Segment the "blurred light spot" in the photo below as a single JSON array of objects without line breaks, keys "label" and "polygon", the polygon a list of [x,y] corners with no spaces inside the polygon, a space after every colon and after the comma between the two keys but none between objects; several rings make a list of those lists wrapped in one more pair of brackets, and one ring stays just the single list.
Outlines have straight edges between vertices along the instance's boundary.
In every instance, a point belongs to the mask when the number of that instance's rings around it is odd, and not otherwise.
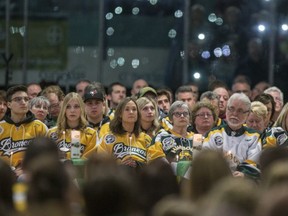
[{"label": "blurred light spot", "polygon": [[109,12],[110,13],[107,13],[105,17],[107,21],[108,20],[111,20],[113,17],[113,13]]},{"label": "blurred light spot", "polygon": [[201,75],[199,72],[195,72],[193,75],[194,78],[196,79],[200,79]]},{"label": "blurred light spot", "polygon": [[177,34],[176,30],[175,29],[171,29],[168,34],[168,37],[173,38],[175,38]]},{"label": "blurred light spot", "polygon": [[123,66],[125,63],[125,59],[123,57],[119,57],[117,60],[117,62],[119,66]]},{"label": "blurred light spot", "polygon": [[215,22],[217,26],[218,25],[222,25],[223,23],[223,19],[219,17],[218,17]]},{"label": "blurred light spot", "polygon": [[80,54],[84,52],[85,50],[86,49],[82,46],[79,46],[75,48],[75,52],[76,54]]},{"label": "blurred light spot", "polygon": [[204,51],[201,53],[201,57],[205,59],[209,59],[211,56],[210,52],[208,51]]},{"label": "blurred light spot", "polygon": [[110,61],[110,66],[113,70],[114,69],[117,67],[117,61],[114,59]]},{"label": "blurred light spot", "polygon": [[222,47],[222,51],[223,55],[227,57],[228,56],[230,56],[231,52],[229,45],[225,45]]},{"label": "blurred light spot", "polygon": [[138,68],[140,63],[139,59],[133,59],[131,63],[131,64],[134,69]]},{"label": "blurred light spot", "polygon": [[288,25],[286,24],[282,24],[281,28],[282,28],[283,31],[288,31]]},{"label": "blurred light spot", "polygon": [[25,26],[20,27],[16,27],[12,26],[10,28],[10,32],[13,34],[19,33],[22,37],[23,35],[24,37],[26,30]]},{"label": "blurred light spot", "polygon": [[115,8],[115,14],[121,14],[123,10],[122,7],[119,6]]},{"label": "blurred light spot", "polygon": [[134,7],[132,10],[132,14],[134,15],[138,15],[140,11],[141,10],[137,7]]},{"label": "blurred light spot", "polygon": [[266,29],[265,25],[261,24],[259,25],[258,26],[258,31],[260,32],[264,32]]},{"label": "blurred light spot", "polygon": [[214,51],[214,55],[219,58],[220,57],[222,56],[222,49],[218,47],[219,48],[215,48]]},{"label": "blurred light spot", "polygon": [[98,57],[97,50],[96,49],[91,52],[91,57],[96,58]]},{"label": "blurred light spot", "polygon": [[205,34],[201,33],[198,35],[198,39],[200,40],[204,40],[205,38]]},{"label": "blurred light spot", "polygon": [[115,50],[113,48],[109,48],[107,51],[107,55],[111,57],[114,56]]},{"label": "blurred light spot", "polygon": [[208,20],[211,22],[215,22],[217,18],[215,13],[212,13],[208,16]]},{"label": "blurred light spot", "polygon": [[149,0],[150,4],[155,5],[158,3],[158,0]]},{"label": "blurred light spot", "polygon": [[180,10],[176,10],[174,14],[175,17],[177,18],[181,18],[183,16],[183,12]]},{"label": "blurred light spot", "polygon": [[108,36],[112,36],[114,33],[114,28],[112,27],[108,27],[106,31],[106,33]]},{"label": "blurred light spot", "polygon": [[185,56],[185,51],[183,50],[181,50],[180,52],[180,56],[183,60]]}]

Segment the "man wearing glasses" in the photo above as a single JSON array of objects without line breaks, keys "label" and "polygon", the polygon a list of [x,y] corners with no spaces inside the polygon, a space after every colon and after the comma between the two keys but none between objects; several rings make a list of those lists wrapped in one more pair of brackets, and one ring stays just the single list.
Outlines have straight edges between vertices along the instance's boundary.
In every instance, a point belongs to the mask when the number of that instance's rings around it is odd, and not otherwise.
[{"label": "man wearing glasses", "polygon": [[38,120],[35,120],[34,116],[28,111],[28,106],[29,98],[27,92],[27,87],[22,85],[17,85],[8,89],[7,94],[7,106],[9,110],[0,123],[0,157],[6,161],[11,167],[16,168],[16,174],[18,175],[21,169],[21,162],[23,158],[25,151],[32,139],[38,136],[45,136],[48,129],[45,124]]},{"label": "man wearing glasses", "polygon": [[203,147],[205,149],[210,149],[219,151],[223,152],[224,157],[228,160],[231,170],[234,176],[239,177],[243,177],[244,175],[243,170],[247,167],[258,175],[259,174],[257,168],[253,166],[258,162],[259,156],[261,152],[261,142],[259,138],[260,137],[259,133],[243,125],[247,118],[250,111],[251,103],[248,97],[243,93],[235,93],[229,98],[226,113],[226,119],[227,125],[223,125],[215,128],[210,131],[206,136],[204,140]]}]

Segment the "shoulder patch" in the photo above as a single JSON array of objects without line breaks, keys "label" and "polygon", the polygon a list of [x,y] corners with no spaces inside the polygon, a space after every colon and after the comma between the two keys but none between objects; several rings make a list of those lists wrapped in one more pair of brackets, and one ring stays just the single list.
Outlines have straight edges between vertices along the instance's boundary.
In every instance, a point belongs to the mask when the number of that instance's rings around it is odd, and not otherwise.
[{"label": "shoulder patch", "polygon": [[107,135],[106,135],[104,139],[105,139],[105,143],[107,144],[111,144],[115,142],[116,139],[114,135],[109,134]]},{"label": "shoulder patch", "polygon": [[50,138],[55,141],[56,140],[58,139],[58,136],[56,132],[52,132],[50,135]]},{"label": "shoulder patch", "polygon": [[175,142],[175,140],[171,137],[166,137],[168,138],[164,138],[162,141],[163,150],[166,151],[170,149],[174,146],[176,145]]},{"label": "shoulder patch", "polygon": [[277,141],[278,145],[280,145],[284,144],[288,137],[287,136],[284,132],[283,134],[281,134],[277,137]]},{"label": "shoulder patch", "polygon": [[220,136],[216,136],[214,139],[216,145],[219,146],[223,145],[223,138]]}]

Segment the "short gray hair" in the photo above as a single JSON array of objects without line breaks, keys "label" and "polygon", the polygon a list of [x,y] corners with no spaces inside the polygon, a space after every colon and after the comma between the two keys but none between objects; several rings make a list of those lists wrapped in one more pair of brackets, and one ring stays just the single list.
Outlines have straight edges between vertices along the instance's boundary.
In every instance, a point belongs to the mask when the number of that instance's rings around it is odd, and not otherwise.
[{"label": "short gray hair", "polygon": [[231,94],[233,95],[228,99],[227,106],[230,106],[232,102],[236,100],[240,101],[244,104],[245,104],[250,111],[251,107],[251,102],[247,95],[243,93],[233,93],[235,94]]},{"label": "short gray hair", "polygon": [[268,94],[272,92],[278,92],[280,94],[280,98],[281,98],[283,104],[284,99],[283,98],[283,93],[278,87],[274,86],[271,87],[267,88],[264,92],[264,93]]},{"label": "short gray hair", "polygon": [[168,114],[169,119],[171,120],[173,119],[173,115],[174,111],[178,108],[183,108],[187,110],[189,114],[189,117],[191,113],[189,108],[187,104],[185,102],[181,101],[175,101],[170,107]]},{"label": "short gray hair", "polygon": [[34,105],[41,104],[46,105],[48,108],[50,105],[50,101],[44,96],[39,96],[37,97],[36,97],[30,100],[29,103],[29,109],[31,109]]},{"label": "short gray hair", "polygon": [[219,95],[212,91],[207,91],[203,93],[202,93],[200,98],[200,102],[201,101],[206,98],[209,100],[213,100],[217,99],[219,102]]}]

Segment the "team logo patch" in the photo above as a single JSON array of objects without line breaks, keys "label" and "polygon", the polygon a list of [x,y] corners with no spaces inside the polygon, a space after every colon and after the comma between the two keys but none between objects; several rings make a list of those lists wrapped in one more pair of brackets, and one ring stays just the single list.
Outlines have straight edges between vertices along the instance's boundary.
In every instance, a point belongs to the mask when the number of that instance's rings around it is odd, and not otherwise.
[{"label": "team logo patch", "polygon": [[58,138],[58,136],[56,132],[53,132],[50,134],[50,138],[54,140],[57,140]]},{"label": "team logo patch", "polygon": [[2,127],[0,125],[0,133],[1,135],[4,131]]},{"label": "team logo patch", "polygon": [[162,142],[163,150],[166,151],[172,148],[172,147],[176,145],[175,142],[175,140],[171,137],[166,137],[168,138],[164,138]]},{"label": "team logo patch", "polygon": [[223,138],[220,136],[216,136],[214,140],[216,145],[219,146],[223,145]]},{"label": "team logo patch", "polygon": [[106,144],[110,144],[114,143],[116,139],[114,135],[110,135],[110,134],[106,136],[105,139]]},{"label": "team logo patch", "polygon": [[278,145],[280,145],[284,144],[287,139],[287,135],[284,133],[282,134],[277,137],[277,141]]}]

